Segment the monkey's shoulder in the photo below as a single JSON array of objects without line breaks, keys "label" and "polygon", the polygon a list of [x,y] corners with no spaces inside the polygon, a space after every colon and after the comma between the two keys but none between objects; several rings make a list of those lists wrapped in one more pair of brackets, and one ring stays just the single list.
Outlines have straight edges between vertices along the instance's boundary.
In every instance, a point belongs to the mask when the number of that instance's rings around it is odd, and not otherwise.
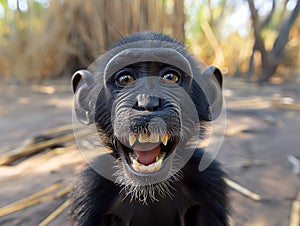
[{"label": "monkey's shoulder", "polygon": [[195,198],[200,197],[203,199],[203,193],[209,197],[213,197],[218,200],[225,203],[227,201],[225,197],[228,189],[224,179],[227,175],[223,170],[219,162],[214,159],[202,149],[196,149],[192,157],[182,169],[183,177],[182,181],[190,190],[194,192]]}]

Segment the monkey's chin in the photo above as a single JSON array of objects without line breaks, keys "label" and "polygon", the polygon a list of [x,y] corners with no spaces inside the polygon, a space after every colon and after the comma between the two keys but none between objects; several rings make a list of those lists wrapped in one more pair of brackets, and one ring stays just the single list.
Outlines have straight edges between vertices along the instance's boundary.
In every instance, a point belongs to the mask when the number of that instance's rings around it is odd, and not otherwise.
[{"label": "monkey's chin", "polygon": [[124,195],[124,199],[128,197],[131,200],[135,200],[142,203],[147,205],[150,202],[154,203],[158,201],[162,198],[167,196],[169,197],[173,197],[173,188],[172,184],[182,178],[181,172],[179,168],[173,167],[173,163],[174,153],[168,157],[164,159],[162,164],[159,170],[151,173],[147,172],[140,172],[134,169],[131,164],[124,160],[125,157],[123,151],[121,155],[121,159],[122,164],[116,164],[115,167],[116,170],[114,174],[116,178],[116,182],[122,187],[122,192]]}]

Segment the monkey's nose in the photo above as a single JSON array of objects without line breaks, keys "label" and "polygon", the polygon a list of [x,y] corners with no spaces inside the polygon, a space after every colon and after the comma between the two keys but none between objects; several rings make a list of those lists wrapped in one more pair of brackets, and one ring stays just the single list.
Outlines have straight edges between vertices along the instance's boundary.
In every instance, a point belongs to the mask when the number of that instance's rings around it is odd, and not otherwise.
[{"label": "monkey's nose", "polygon": [[155,111],[159,110],[159,109],[161,105],[161,101],[159,97],[151,96],[143,94],[141,94],[137,96],[137,101],[133,108],[140,111]]}]

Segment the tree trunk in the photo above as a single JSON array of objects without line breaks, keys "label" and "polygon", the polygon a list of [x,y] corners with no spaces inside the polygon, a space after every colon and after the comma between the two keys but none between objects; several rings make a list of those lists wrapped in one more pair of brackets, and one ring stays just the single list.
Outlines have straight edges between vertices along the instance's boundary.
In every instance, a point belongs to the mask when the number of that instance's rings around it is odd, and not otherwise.
[{"label": "tree trunk", "polygon": [[274,43],[273,47],[271,51],[268,55],[270,56],[266,65],[263,65],[263,70],[261,75],[258,81],[258,83],[262,84],[263,83],[267,83],[270,79],[275,73],[280,63],[282,57],[284,53],[284,49],[286,44],[288,40],[290,30],[296,19],[299,13],[300,7],[300,1],[297,1],[297,3],[288,20],[284,22]]},{"label": "tree trunk", "polygon": [[[248,70],[246,74],[246,80],[249,81],[251,80],[251,76],[253,75],[254,67],[254,56],[255,52],[259,50],[258,45],[256,39],[253,46],[252,52],[249,63]],[[275,0],[273,0],[272,4],[272,8],[271,10],[263,22],[259,25],[257,25],[257,30],[258,28],[259,32],[269,24],[274,14],[275,10]],[[257,15],[258,14],[253,11],[255,11],[253,3],[250,3],[252,8],[251,12],[252,12]],[[255,18],[257,24],[258,22],[256,17],[256,19]]]},{"label": "tree trunk", "polygon": [[251,78],[253,74],[254,70],[254,55],[257,50],[257,45],[255,42],[252,50],[252,53],[250,59],[247,73],[246,74],[246,81],[249,81],[247,82],[251,81]]},{"label": "tree trunk", "polygon": [[174,15],[176,15],[176,17],[173,17],[173,25],[174,31],[176,35],[176,39],[183,42],[185,38],[185,33],[184,28],[185,22],[184,5],[184,0],[174,0]]},{"label": "tree trunk", "polygon": [[[284,53],[284,49],[289,37],[289,33],[299,13],[300,5],[300,1],[297,1],[297,3],[289,18],[283,23],[279,31],[278,35],[271,51],[266,50],[264,41],[261,35],[262,28],[268,24],[275,9],[275,1],[273,0],[273,6],[271,11],[260,27],[258,20],[259,18],[257,10],[254,5],[254,0],[247,0],[250,8],[253,25],[255,41],[252,54],[254,54],[255,48],[261,53],[261,59],[262,71],[257,82],[261,84],[262,83],[267,83],[270,79],[275,73],[280,63],[282,57]],[[253,56],[251,56],[247,77],[247,78],[251,78],[249,74],[253,69]]]}]

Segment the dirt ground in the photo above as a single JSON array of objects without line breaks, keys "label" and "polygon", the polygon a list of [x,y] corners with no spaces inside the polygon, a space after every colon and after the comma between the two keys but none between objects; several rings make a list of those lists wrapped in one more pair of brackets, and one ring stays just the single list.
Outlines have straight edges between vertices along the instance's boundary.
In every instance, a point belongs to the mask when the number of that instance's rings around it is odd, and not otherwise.
[{"label": "dirt ground", "polygon": [[[293,170],[293,166],[288,159],[289,154],[300,159],[300,123],[299,110],[290,110],[293,101],[300,104],[300,79],[283,85],[277,86],[258,87],[254,84],[245,83],[238,79],[226,78],[224,90],[227,108],[227,127],[223,143],[217,159],[222,163],[231,180],[261,196],[261,201],[255,201],[231,189],[230,194],[233,226],[289,226],[292,203],[300,189],[300,179]],[[0,87],[0,156],[20,145],[24,139],[36,136],[47,129],[72,123],[72,97],[68,81],[60,79],[53,81],[46,81],[40,86],[8,84],[1,82]],[[60,153],[49,155],[45,152],[32,156],[11,166],[0,166],[0,208],[40,191],[59,181],[63,184],[60,189],[67,187],[86,163],[77,149],[73,149]],[[63,196],[53,200],[45,201],[38,204],[1,217],[1,208],[0,212],[0,225],[5,226],[21,225],[32,226],[37,225],[65,201],[68,196]],[[47,225],[66,225],[66,210]],[[274,105],[276,99],[279,99],[280,105]]]}]

